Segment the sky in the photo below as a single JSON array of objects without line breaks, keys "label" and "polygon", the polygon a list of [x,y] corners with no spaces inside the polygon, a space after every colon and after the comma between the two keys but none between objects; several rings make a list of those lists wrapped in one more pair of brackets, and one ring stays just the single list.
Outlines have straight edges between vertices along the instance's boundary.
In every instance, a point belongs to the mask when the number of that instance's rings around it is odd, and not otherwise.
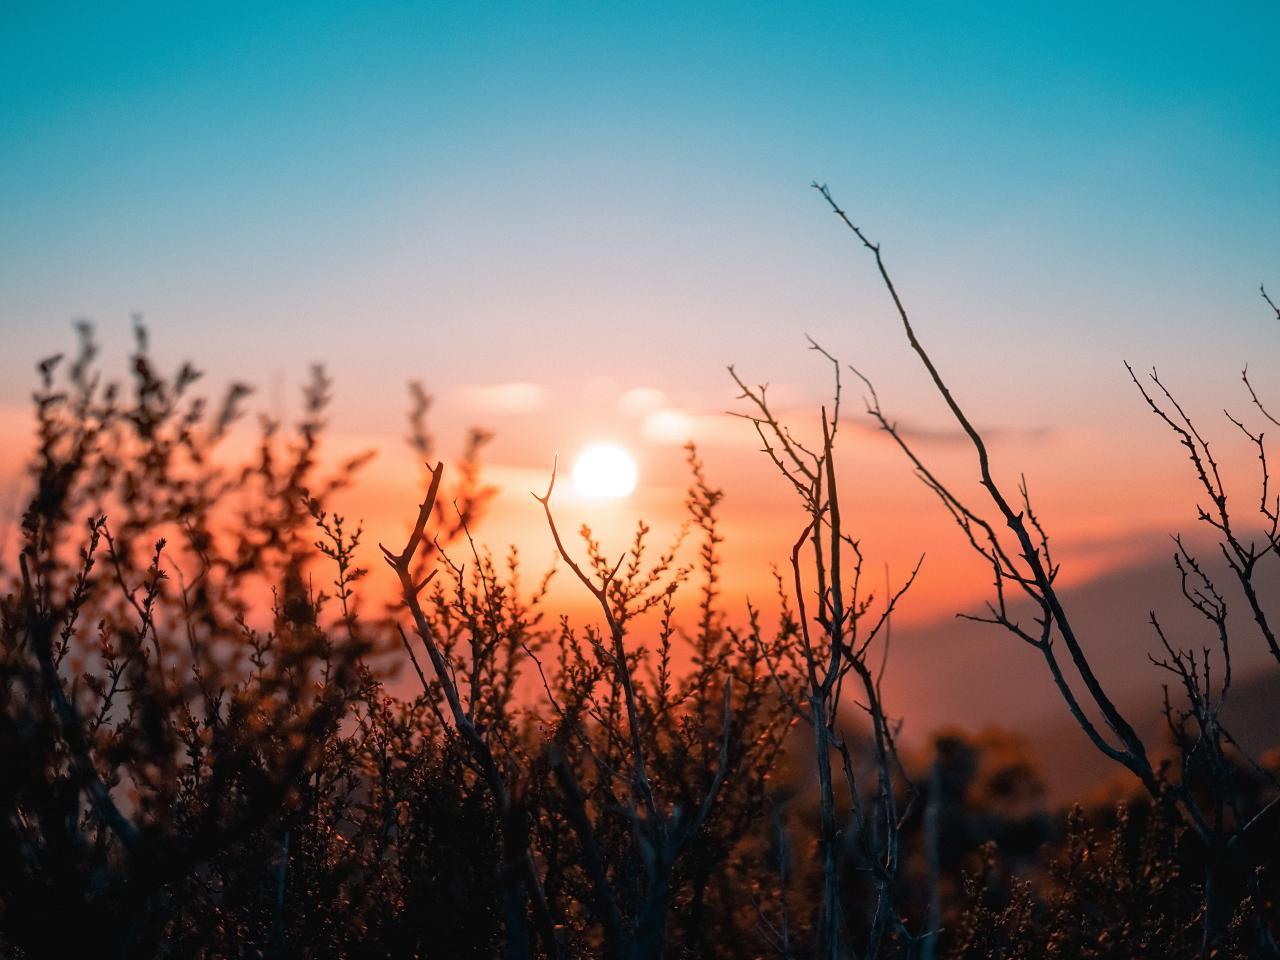
[{"label": "sky", "polygon": [[[566,500],[568,515],[620,536],[640,514],[674,525],[683,485],[681,442],[697,439],[726,497],[738,595],[767,589],[769,560],[794,538],[800,514],[745,425],[722,415],[736,404],[728,363],[750,382],[768,381],[788,415],[811,423],[830,388],[828,368],[806,349],[806,333],[874,378],[889,412],[927,434],[926,451],[964,484],[974,470],[904,341],[872,263],[809,186],[821,180],[883,250],[923,338],[977,423],[992,431],[998,470],[1027,474],[1079,581],[1167,552],[1166,532],[1193,526],[1192,492],[1178,449],[1144,409],[1121,363],[1155,367],[1217,431],[1222,406],[1243,409],[1239,370],[1247,362],[1266,389],[1280,365],[1280,326],[1257,294],[1260,282],[1280,288],[1279,9],[1274,4],[338,3],[83,5],[9,0],[0,10],[0,427],[19,451],[35,358],[70,347],[73,319],[92,318],[122,374],[131,314],[144,314],[162,359],[197,358],[214,387],[233,379],[259,384],[258,404],[287,418],[310,362],[326,362],[335,375],[334,452],[370,446],[382,450],[353,509],[377,531],[402,523],[419,475],[400,445],[408,379],[420,378],[437,397],[433,422],[447,455],[474,422],[496,431],[489,476],[505,488],[484,535],[550,553],[529,489],[542,488],[552,459],[597,440],[624,444],[640,463],[637,494],[610,506]],[[850,386],[849,504],[877,557],[903,571],[920,551],[930,555],[912,617],[941,617],[980,589],[982,575],[900,459],[860,424]],[[1224,435],[1224,460],[1246,472],[1251,454]]]}]

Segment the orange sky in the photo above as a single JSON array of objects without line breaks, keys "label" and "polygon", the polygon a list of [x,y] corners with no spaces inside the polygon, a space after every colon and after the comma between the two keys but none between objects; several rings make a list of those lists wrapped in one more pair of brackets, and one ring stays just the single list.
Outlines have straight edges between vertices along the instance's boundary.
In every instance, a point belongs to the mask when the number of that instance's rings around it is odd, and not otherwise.
[{"label": "orange sky", "polygon": [[[540,507],[529,494],[544,491],[554,456],[563,462],[553,504],[563,532],[589,524],[613,551],[623,550],[640,518],[654,526],[653,546],[666,544],[680,524],[688,475],[682,443],[697,441],[712,484],[724,488],[724,602],[739,614],[747,597],[767,608],[773,603],[772,563],[784,563],[804,519],[800,503],[764,455],[751,425],[725,411],[744,410],[726,376],[718,395],[675,397],[655,388],[597,379],[565,402],[531,383],[476,384],[439,399],[430,418],[447,462],[466,424],[482,425],[497,434],[485,457],[485,479],[500,490],[476,537],[498,553],[513,543],[536,571],[552,560],[553,548]],[[1167,533],[1195,531],[1196,487],[1180,446],[1147,411],[1130,384],[1129,408],[1115,414],[1121,429],[1111,433],[1074,420],[1070,405],[1035,429],[1006,429],[995,419],[977,420],[989,428],[994,468],[1012,487],[1020,471],[1027,475],[1038,511],[1051,533],[1067,584],[1168,553]],[[880,592],[886,564],[892,580],[907,573],[921,554],[927,557],[917,586],[899,611],[903,623],[930,621],[968,607],[985,593],[988,573],[971,555],[935,497],[914,478],[908,462],[864,414],[860,394],[846,382],[839,462],[845,524],[863,543],[870,580]],[[377,540],[397,541],[413,515],[421,474],[406,445],[388,430],[358,434],[336,429],[326,437],[323,455],[335,463],[366,448],[378,451],[353,490],[340,495],[339,507],[368,530],[365,562],[373,566]],[[941,405],[922,391],[902,405],[930,418],[901,417],[922,456],[974,504],[982,504],[972,449],[946,423]],[[576,492],[568,475],[573,458],[587,443],[616,442],[634,455],[640,474],[636,491],[622,500],[592,500]],[[1253,497],[1257,459],[1213,405],[1203,400],[1191,406],[1219,442],[1214,446],[1240,497]],[[815,384],[773,384],[769,391],[781,414],[802,436],[818,423],[817,401],[830,368],[814,362]],[[29,413],[12,407],[0,409],[0,441],[9,452],[28,447]],[[26,484],[16,472],[21,458],[6,457],[0,477],[1,509],[12,518]],[[231,458],[248,453],[251,434],[246,428],[224,452]],[[1191,385],[1197,400],[1226,378],[1206,377]],[[566,580],[559,587],[561,601],[577,606],[577,592]],[[881,383],[881,396],[891,416],[897,391]],[[336,420],[347,406],[339,392]],[[388,412],[395,402],[385,397],[380,408]]]},{"label": "orange sky", "polygon": [[[484,479],[500,491],[475,531],[477,541],[501,555],[514,543],[525,561],[525,583],[531,586],[555,554],[541,508],[530,494],[544,491],[556,452],[564,465],[552,505],[571,549],[581,549],[574,533],[585,522],[602,538],[608,553],[624,550],[640,517],[652,524],[651,546],[665,547],[681,521],[687,478],[683,440],[697,441],[711,483],[724,488],[722,605],[732,625],[743,625],[748,597],[768,615],[775,609],[773,565],[783,565],[805,518],[793,492],[765,457],[749,424],[724,412],[742,409],[726,376],[718,392],[672,394],[647,385],[596,379],[575,390],[508,383],[478,383],[440,394],[430,418],[446,463],[457,454],[468,423],[491,428],[497,436],[485,456]],[[1213,555],[1195,521],[1196,486],[1183,450],[1146,409],[1133,386],[1121,384],[1110,430],[1075,415],[1072,396],[1037,425],[1009,429],[999,419],[1000,405],[978,397],[974,419],[988,431],[994,471],[1011,485],[1024,472],[1063,569],[1060,582],[1073,598],[1075,615],[1088,625],[1086,648],[1098,658],[1100,674],[1141,719],[1155,709],[1160,685],[1145,657],[1155,641],[1145,621],[1148,610],[1159,609],[1183,641],[1199,642],[1201,629],[1179,599],[1168,534],[1186,531],[1207,557]],[[903,456],[866,418],[857,392],[847,384],[838,458],[845,527],[863,543],[868,585],[882,596],[885,570],[896,584],[925,553],[921,576],[894,619],[894,649],[886,688],[892,710],[909,718],[904,742],[915,745],[939,726],[1009,726],[1081,748],[1036,654],[994,629],[956,623],[954,613],[979,610],[989,588],[989,572],[975,559],[933,495],[916,480]],[[393,589],[375,546],[401,544],[422,493],[422,470],[397,432],[400,389],[347,403],[339,383],[332,419],[340,426],[325,435],[321,460],[334,464],[368,448],[378,452],[353,489],[340,494],[333,506],[366,527],[360,562],[372,569],[364,588],[374,602]],[[918,379],[877,385],[888,414],[901,402],[901,418],[922,457],[974,506],[982,503],[972,451],[946,423],[945,412]],[[1213,397],[1234,397],[1232,412],[1247,411],[1238,374],[1204,368],[1177,385],[1213,443],[1240,516],[1252,509],[1257,477],[1256,455],[1223,417]],[[621,500],[590,500],[575,492],[567,467],[585,443],[614,442],[632,451],[640,477],[635,493]],[[0,407],[0,535],[13,550],[12,525],[26,483],[17,471],[29,442],[29,412]],[[814,428],[830,368],[801,353],[815,375],[811,381],[780,381],[770,388],[778,413],[803,436]],[[550,611],[567,612],[579,624],[598,619],[590,597],[562,568],[550,594]],[[1069,790],[1106,770],[1053,768],[1054,789]],[[222,450],[230,460],[252,455],[251,417]],[[1263,651],[1246,636],[1235,656],[1241,677],[1258,668]],[[340,428],[353,407],[384,412],[366,433]],[[286,392],[266,391],[250,403],[287,417],[293,409]],[[958,367],[962,403],[973,388],[972,368]],[[683,592],[683,610],[691,617],[698,600],[692,585]]]}]

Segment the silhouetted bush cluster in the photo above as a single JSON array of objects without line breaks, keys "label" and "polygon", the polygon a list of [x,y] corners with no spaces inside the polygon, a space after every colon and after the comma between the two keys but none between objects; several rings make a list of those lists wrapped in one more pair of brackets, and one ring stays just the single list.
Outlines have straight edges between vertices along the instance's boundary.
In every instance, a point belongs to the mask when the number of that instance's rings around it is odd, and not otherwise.
[{"label": "silhouetted bush cluster", "polygon": [[[767,625],[753,608],[726,614],[719,591],[721,497],[691,447],[687,520],[676,545],[656,550],[642,524],[628,552],[613,559],[585,529],[578,548],[559,537],[548,491],[543,503],[562,565],[599,604],[597,622],[577,624],[546,609],[547,580],[524,583],[517,555],[494,557],[471,534],[490,497],[477,465],[487,435],[475,431],[451,485],[436,466],[405,549],[382,548],[399,600],[379,608],[360,587],[374,553],[330,503],[364,462],[358,457],[325,474],[319,454],[330,381],[314,370],[296,429],[263,418],[252,457],[238,464],[222,450],[250,390],[235,384],[216,405],[196,396],[197,370],[157,371],[140,327],[127,385],[104,381],[87,326],[75,356],[40,364],[31,488],[0,610],[0,953],[13,957],[994,957],[1252,956],[1274,951],[1277,853],[1275,771],[1249,762],[1211,730],[1213,709],[1195,712],[1196,667],[1182,668],[1194,709],[1169,716],[1175,745],[1126,800],[1055,812],[1046,806],[1034,756],[1011,734],[938,734],[929,752],[908,758],[896,746],[899,723],[880,698],[883,628],[912,579],[887,598],[864,594],[860,546],[841,529],[833,459],[840,390],[812,451],[771,415],[764,391],[743,387],[754,424],[809,520],[778,580],[780,617]],[[428,395],[415,387],[410,443],[426,458]],[[1212,610],[1212,594],[1188,559],[1183,582]],[[1010,574],[996,540],[987,549],[1004,577]],[[980,548],[975,514],[957,517]]]}]

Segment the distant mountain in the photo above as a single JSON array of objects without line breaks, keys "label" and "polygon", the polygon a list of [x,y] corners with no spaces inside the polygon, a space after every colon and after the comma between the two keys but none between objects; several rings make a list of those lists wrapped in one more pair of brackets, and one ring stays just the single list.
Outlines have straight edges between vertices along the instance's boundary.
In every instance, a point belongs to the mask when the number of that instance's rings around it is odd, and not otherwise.
[{"label": "distant mountain", "polygon": [[[1041,759],[1043,776],[1053,798],[1062,799],[1077,795],[1121,769],[1100,755],[1072,720],[1051,679],[1041,652],[997,627],[956,619],[895,631],[884,693],[889,711],[905,718],[904,742],[921,746],[932,732],[946,726],[974,731],[991,725],[1017,730],[1028,736]],[[1216,644],[1211,626],[1181,598],[1177,572],[1166,555],[1124,568],[1061,592],[1070,617],[1097,675],[1131,722],[1153,745],[1164,741],[1160,685],[1174,679],[1146,659],[1160,646],[1147,617],[1154,608],[1172,643],[1199,648]],[[1280,744],[1280,672],[1225,570],[1212,570],[1228,602],[1233,633],[1232,664],[1235,678],[1224,716],[1232,732],[1254,753]],[[1070,661],[1059,639],[1058,654],[1066,672]],[[1268,604],[1280,605],[1279,589],[1267,597]],[[1033,614],[1028,607],[1019,611],[1029,625]]]}]

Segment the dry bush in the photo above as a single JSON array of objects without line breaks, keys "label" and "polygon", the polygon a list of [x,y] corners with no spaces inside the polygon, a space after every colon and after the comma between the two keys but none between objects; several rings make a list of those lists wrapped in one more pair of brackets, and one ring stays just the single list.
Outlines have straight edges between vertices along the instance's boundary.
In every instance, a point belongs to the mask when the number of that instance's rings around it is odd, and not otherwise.
[{"label": "dry bush", "polygon": [[[1275,952],[1276,784],[1273,767],[1247,759],[1221,721],[1231,644],[1252,631],[1275,652],[1267,607],[1280,515],[1261,431],[1231,420],[1262,459],[1261,540],[1241,532],[1205,438],[1157,379],[1143,396],[1185,447],[1208,500],[1198,517],[1214,529],[1248,615],[1242,633],[1206,566],[1178,540],[1176,562],[1184,597],[1205,620],[1213,651],[1180,649],[1152,618],[1172,688],[1165,697],[1170,746],[1144,742],[1093,672],[1025,487],[1009,498],[991,475],[987,450],[918,340],[879,254],[823,190],[833,209],[873,253],[911,344],[974,447],[994,521],[959,500],[899,436],[867,380],[868,412],[895,440],[993,574],[994,596],[985,614],[1040,656],[1073,716],[1098,749],[1135,775],[1144,793],[1069,814],[1046,809],[1035,758],[1002,732],[940,734],[922,758],[899,754],[900,724],[881,697],[889,620],[917,573],[878,597],[864,584],[862,547],[842,521],[834,451],[841,415],[841,365],[814,345],[836,384],[809,446],[773,414],[765,391],[733,376],[785,496],[797,498],[797,542],[778,570],[778,621],[726,604],[721,582],[720,491],[691,446],[685,521],[674,543],[658,549],[643,522],[622,557],[608,556],[589,529],[565,538],[555,523],[554,476],[540,501],[559,566],[596,605],[581,624],[548,607],[549,571],[529,581],[515,552],[495,555],[473,534],[492,496],[479,465],[489,434],[475,429],[456,468],[430,467],[408,541],[382,547],[383,569],[359,528],[333,512],[333,494],[354,482],[366,456],[321,470],[329,376],[313,369],[295,428],[261,419],[252,457],[235,464],[224,449],[251,391],[236,384],[215,404],[197,395],[197,369],[158,372],[140,326],[126,384],[104,380],[87,326],[74,357],[40,363],[30,497],[0,607],[0,953],[7,956],[592,957],[799,958],[1264,955]],[[412,385],[408,443],[423,460],[432,460],[428,393]],[[362,587],[375,574],[395,581],[397,601],[374,608]],[[1011,614],[1014,594],[1039,611],[1034,625]],[[1273,420],[1246,377],[1257,416]],[[402,674],[412,693],[391,694]]]}]

